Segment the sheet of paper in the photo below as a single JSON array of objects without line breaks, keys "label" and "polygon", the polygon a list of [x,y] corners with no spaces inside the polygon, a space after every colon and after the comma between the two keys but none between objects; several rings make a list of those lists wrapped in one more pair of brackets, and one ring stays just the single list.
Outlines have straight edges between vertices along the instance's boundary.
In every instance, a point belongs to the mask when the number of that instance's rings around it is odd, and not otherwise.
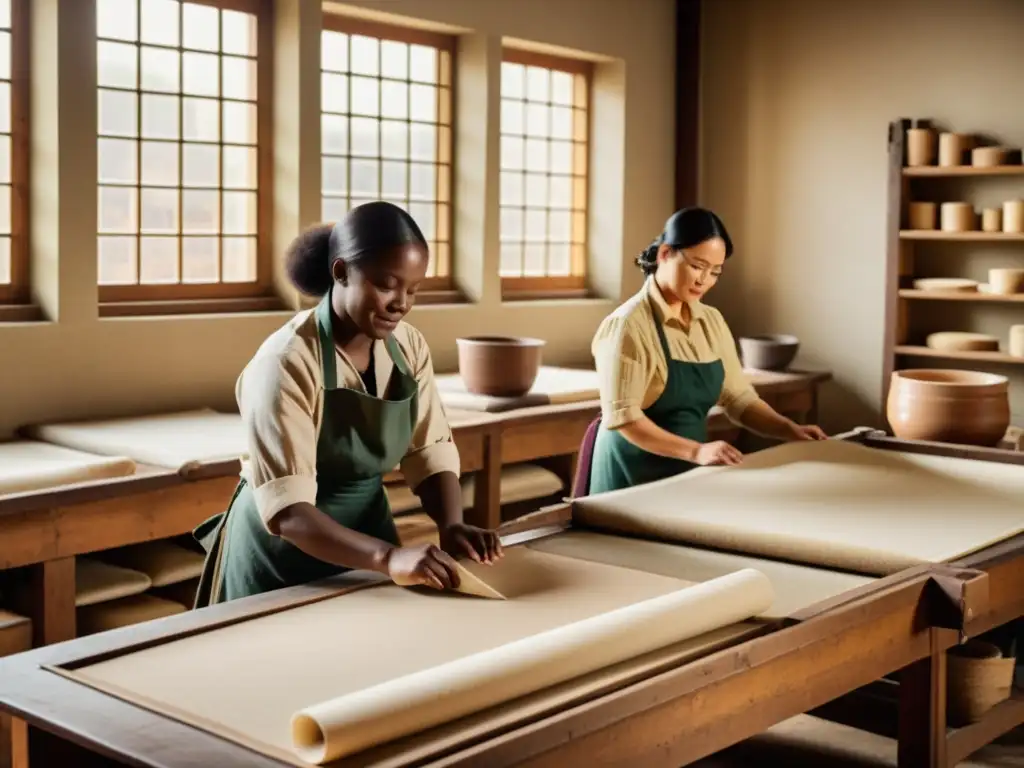
[{"label": "sheet of paper", "polygon": [[851,442],[830,440],[789,443],[747,455],[737,467],[703,467],[678,476],[627,489],[586,497],[573,502],[573,516],[581,525],[612,533],[623,533],[875,575],[885,575],[922,562],[941,562],[961,557],[1024,531],[1021,501],[1024,497],[1024,466],[880,450]]}]

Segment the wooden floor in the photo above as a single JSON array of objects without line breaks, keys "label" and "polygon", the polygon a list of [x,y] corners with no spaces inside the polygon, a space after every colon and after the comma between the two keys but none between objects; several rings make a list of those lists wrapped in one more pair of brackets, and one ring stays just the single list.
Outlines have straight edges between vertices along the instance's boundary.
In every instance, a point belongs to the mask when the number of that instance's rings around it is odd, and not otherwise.
[{"label": "wooden floor", "polygon": [[[769,765],[785,768],[897,768],[897,745],[895,740],[805,715],[801,715],[784,722],[759,735],[696,763],[690,768],[764,768]],[[1017,729],[959,764],[957,768],[1024,768],[1024,729]]]}]

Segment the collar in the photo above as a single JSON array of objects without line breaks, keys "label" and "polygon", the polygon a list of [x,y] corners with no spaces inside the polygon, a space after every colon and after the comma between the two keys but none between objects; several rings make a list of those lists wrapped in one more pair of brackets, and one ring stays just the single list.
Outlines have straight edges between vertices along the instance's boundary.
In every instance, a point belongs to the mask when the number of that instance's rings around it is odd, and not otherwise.
[{"label": "collar", "polygon": [[[674,309],[669,306],[664,297],[653,276],[646,278],[644,289],[661,317],[662,322],[674,322],[681,325],[679,312],[680,308]],[[687,303],[692,321],[698,321],[703,317],[706,307],[699,301],[691,301]]]}]

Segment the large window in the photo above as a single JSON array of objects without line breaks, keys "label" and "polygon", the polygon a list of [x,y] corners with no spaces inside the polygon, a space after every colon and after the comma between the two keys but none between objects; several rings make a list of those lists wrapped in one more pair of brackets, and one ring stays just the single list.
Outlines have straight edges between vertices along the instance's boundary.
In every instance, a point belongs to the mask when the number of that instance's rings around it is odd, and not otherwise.
[{"label": "large window", "polygon": [[262,108],[260,95],[267,87],[264,62],[269,60],[259,22],[260,0],[96,0],[98,47],[98,269],[101,301],[188,299],[253,296],[265,293],[270,280],[267,255],[270,244],[262,234],[270,193],[265,152],[267,110]]},{"label": "large window", "polygon": [[27,213],[28,135],[27,130],[28,112],[27,9],[26,0],[0,0],[0,301],[7,303],[23,303],[29,300],[28,218]]},{"label": "large window", "polygon": [[322,37],[322,216],[325,221],[339,221],[349,209],[364,202],[383,199],[404,207],[419,225],[430,244],[431,262],[427,288],[450,288],[451,265],[452,95],[453,39],[443,35],[325,14]]},{"label": "large window", "polygon": [[585,285],[587,214],[587,178],[589,129],[588,104],[590,69],[589,63],[523,51],[505,49],[501,71],[500,174],[500,271],[504,294],[583,291]]}]

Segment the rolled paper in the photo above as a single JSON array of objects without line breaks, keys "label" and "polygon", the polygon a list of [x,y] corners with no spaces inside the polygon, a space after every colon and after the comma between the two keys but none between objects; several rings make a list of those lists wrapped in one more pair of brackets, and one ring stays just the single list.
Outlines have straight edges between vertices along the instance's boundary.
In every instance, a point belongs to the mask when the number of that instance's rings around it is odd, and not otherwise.
[{"label": "rolled paper", "polygon": [[962,232],[976,229],[976,214],[972,204],[961,202],[948,202],[942,204],[940,209],[941,229],[946,232]]},{"label": "rolled paper", "polygon": [[991,293],[1005,295],[1009,295],[1019,293],[1024,289],[1024,269],[1018,268],[994,268],[989,270],[989,284],[991,289]]},{"label": "rolled paper", "polygon": [[1009,341],[1008,346],[1010,355],[1016,357],[1024,357],[1024,325],[1020,324],[1016,324],[1011,326],[1009,330]]},{"label": "rolled paper", "polygon": [[1003,206],[1002,227],[1004,233],[1011,233],[1015,234],[1024,233],[1024,200],[1013,200],[1005,202]]},{"label": "rolled paper", "polygon": [[993,167],[1006,164],[1008,155],[1010,150],[1006,147],[996,146],[987,146],[985,147],[977,147],[972,150],[972,165],[975,167]]},{"label": "rolled paper", "polygon": [[946,167],[958,166],[963,165],[967,151],[973,147],[974,142],[973,137],[968,134],[945,132],[939,135],[939,156],[938,165]]},{"label": "rolled paper", "polygon": [[1001,231],[1002,225],[1002,213],[1001,209],[995,208],[987,208],[982,211],[982,230],[985,232],[997,232]]},{"label": "rolled paper", "polygon": [[747,620],[767,610],[776,599],[769,579],[757,570],[745,569],[711,580],[483,651],[296,711],[291,722],[293,750],[303,761],[322,764],[434,727],[743,620]]},{"label": "rolled paper", "polygon": [[936,160],[937,146],[937,134],[932,128],[912,128],[907,130],[907,164],[912,167],[934,165]]},{"label": "rolled paper", "polygon": [[932,230],[936,229],[937,221],[937,205],[933,202],[910,202],[909,207],[908,215],[910,230]]}]

